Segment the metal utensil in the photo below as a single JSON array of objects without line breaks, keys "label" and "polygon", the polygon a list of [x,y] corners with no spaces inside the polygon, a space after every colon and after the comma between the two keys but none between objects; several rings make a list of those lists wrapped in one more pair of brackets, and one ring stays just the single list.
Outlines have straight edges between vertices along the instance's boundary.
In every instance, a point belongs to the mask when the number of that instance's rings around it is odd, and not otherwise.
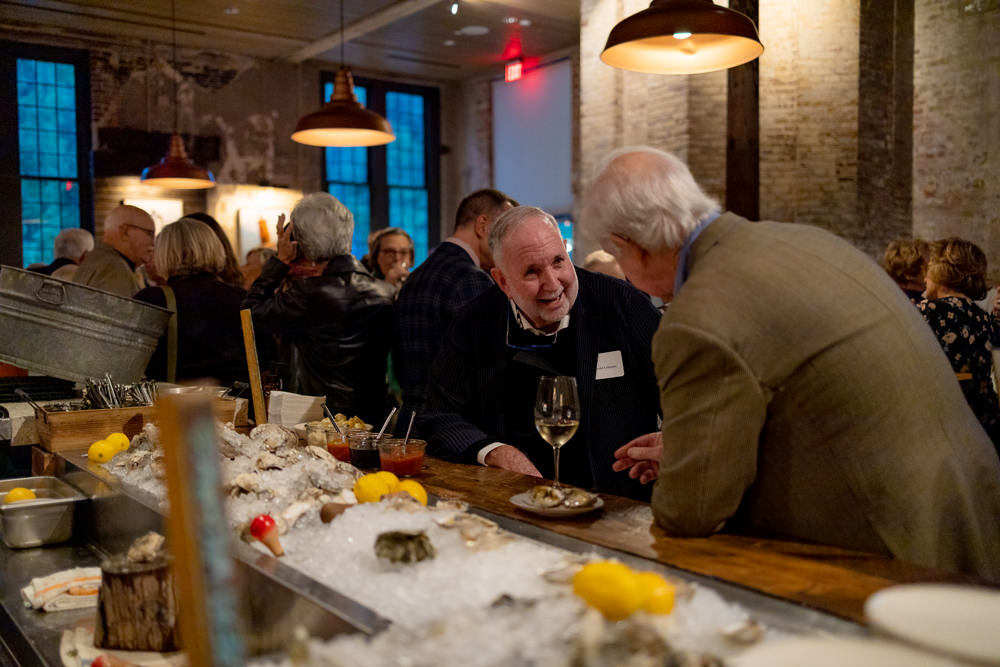
[{"label": "metal utensil", "polygon": [[334,427],[341,436],[345,435],[344,434],[343,430],[342,430],[325,402],[320,405],[326,415],[330,420]]},{"label": "metal utensil", "polygon": [[376,440],[381,439],[384,432],[388,426],[391,419],[398,409],[394,406],[391,410],[377,436],[376,435]]},{"label": "metal utensil", "polygon": [[27,393],[21,389],[18,388],[14,390],[15,395],[27,402],[37,411],[44,412],[44,410],[41,406],[31,399]]}]

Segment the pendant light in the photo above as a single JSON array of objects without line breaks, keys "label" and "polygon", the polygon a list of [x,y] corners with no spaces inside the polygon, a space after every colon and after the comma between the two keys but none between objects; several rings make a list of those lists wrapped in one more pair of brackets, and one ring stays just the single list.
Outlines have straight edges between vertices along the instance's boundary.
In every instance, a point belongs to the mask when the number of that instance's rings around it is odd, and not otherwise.
[{"label": "pendant light", "polygon": [[[174,88],[174,128],[167,154],[158,163],[142,170],[141,183],[172,189],[203,189],[215,187],[215,179],[211,172],[198,166],[188,157],[181,137],[178,133],[178,84],[175,79]],[[179,74],[177,63],[175,0],[171,1],[172,20],[173,64],[174,72]]]},{"label": "pendant light", "polygon": [[752,20],[740,12],[714,4],[711,0],[653,0],[648,8],[622,20],[612,29],[601,57],[602,62],[617,68],[647,73],[676,74],[694,74],[735,67],[759,57],[764,49]]},{"label": "pendant light", "polygon": [[333,94],[329,102],[319,109],[301,118],[291,136],[292,140],[306,145],[321,146],[354,147],[383,145],[394,141],[395,137],[389,121],[380,115],[363,107],[357,100],[354,90],[353,77],[349,68],[344,65],[344,9],[342,0],[340,6],[341,32],[341,63],[335,77]]}]

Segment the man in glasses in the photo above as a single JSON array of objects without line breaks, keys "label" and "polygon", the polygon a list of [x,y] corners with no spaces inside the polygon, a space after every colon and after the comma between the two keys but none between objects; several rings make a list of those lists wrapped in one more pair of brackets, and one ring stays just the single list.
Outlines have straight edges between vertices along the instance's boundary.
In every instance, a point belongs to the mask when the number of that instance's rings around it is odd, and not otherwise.
[{"label": "man in glasses", "polygon": [[78,283],[128,297],[134,296],[143,286],[135,270],[148,260],[152,249],[155,233],[154,221],[148,213],[134,206],[122,205],[113,210],[105,219],[102,240],[86,257],[77,270],[74,281]]},{"label": "man in glasses", "polygon": [[580,428],[561,451],[560,479],[572,485],[648,500],[649,491],[636,480],[613,472],[614,451],[632,439],[657,430],[657,389],[650,354],[651,340],[660,316],[647,297],[623,281],[573,267],[553,216],[537,208],[521,206],[509,210],[498,218],[489,233],[489,247],[496,266],[490,272],[496,283],[456,317],[430,370],[427,411],[418,417],[418,425],[434,455],[457,461],[492,465],[532,475],[553,478],[552,448],[537,434],[532,413],[539,378],[545,374],[576,377],[581,407]]}]

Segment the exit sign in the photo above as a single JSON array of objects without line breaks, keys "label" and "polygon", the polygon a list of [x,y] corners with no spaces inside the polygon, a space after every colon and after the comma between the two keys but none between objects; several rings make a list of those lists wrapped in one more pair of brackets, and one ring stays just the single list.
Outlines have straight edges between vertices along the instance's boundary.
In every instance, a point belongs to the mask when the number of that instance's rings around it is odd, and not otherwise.
[{"label": "exit sign", "polygon": [[513,82],[522,78],[522,70],[523,64],[521,60],[517,60],[509,63],[505,66],[505,82]]}]

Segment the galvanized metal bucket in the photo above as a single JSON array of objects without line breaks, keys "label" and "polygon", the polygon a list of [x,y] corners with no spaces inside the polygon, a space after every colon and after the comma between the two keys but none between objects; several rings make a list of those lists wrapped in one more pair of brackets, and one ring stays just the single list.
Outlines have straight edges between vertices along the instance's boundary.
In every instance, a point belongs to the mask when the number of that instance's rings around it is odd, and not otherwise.
[{"label": "galvanized metal bucket", "polygon": [[166,309],[93,288],[4,265],[0,270],[0,359],[27,369],[60,378],[81,381],[88,377],[103,377],[107,372],[115,382],[134,382],[141,377],[170,316]]}]

